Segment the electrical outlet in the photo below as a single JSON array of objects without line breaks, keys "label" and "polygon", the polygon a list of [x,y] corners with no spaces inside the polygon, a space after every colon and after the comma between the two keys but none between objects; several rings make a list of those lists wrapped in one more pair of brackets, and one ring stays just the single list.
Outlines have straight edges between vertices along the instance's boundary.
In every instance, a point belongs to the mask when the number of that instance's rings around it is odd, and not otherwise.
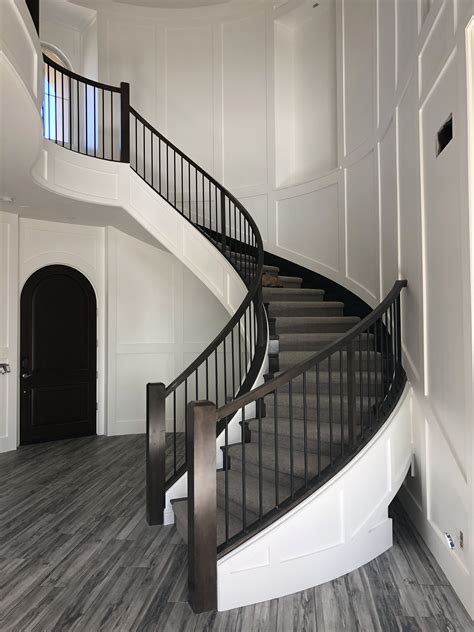
[{"label": "electrical outlet", "polygon": [[449,548],[452,550],[455,549],[455,543],[452,537],[449,533],[445,532],[444,534]]}]

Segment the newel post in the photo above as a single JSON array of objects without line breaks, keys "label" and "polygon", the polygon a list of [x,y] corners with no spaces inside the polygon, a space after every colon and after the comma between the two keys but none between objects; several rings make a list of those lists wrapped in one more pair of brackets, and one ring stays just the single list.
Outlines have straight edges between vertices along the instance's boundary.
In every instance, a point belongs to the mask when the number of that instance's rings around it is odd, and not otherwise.
[{"label": "newel post", "polygon": [[146,511],[147,521],[149,525],[163,524],[164,518],[166,473],[165,468],[166,444],[165,385],[161,383],[148,383],[147,387],[146,408]]},{"label": "newel post", "polygon": [[121,140],[120,147],[120,161],[126,163],[130,163],[130,84],[125,82],[121,82],[120,87],[121,102],[120,115],[121,132],[120,136]]},{"label": "newel post", "polygon": [[217,609],[217,522],[216,455],[216,405],[206,401],[188,403],[188,431],[187,435],[188,465],[188,584],[189,603],[196,614]]}]

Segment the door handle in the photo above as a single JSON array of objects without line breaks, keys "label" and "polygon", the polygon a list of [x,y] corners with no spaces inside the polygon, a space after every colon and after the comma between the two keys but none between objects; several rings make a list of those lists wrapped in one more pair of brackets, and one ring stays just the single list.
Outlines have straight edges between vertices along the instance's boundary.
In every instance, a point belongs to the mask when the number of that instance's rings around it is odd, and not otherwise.
[{"label": "door handle", "polygon": [[11,372],[10,365],[7,363],[1,363],[0,366],[0,375],[9,373]]},{"label": "door handle", "polygon": [[28,379],[26,378],[32,377],[32,374],[23,373],[21,376],[23,379]]}]

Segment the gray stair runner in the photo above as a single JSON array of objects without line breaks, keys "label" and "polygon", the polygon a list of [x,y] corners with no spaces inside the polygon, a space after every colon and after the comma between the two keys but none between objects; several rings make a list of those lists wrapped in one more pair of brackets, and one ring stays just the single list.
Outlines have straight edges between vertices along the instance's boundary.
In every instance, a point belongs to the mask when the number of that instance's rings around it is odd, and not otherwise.
[{"label": "gray stair runner", "polygon": [[[342,352],[321,364],[319,371],[308,371],[304,383],[301,375],[292,381],[291,422],[289,386],[279,389],[277,398],[272,394],[265,398],[264,412],[261,418],[248,420],[251,442],[229,445],[225,461],[228,465],[227,476],[225,470],[217,470],[218,505],[217,512],[217,544],[243,531],[250,526],[260,515],[272,510],[304,485],[306,481],[319,474],[346,449],[349,439],[346,360],[346,353]],[[276,375],[311,356],[339,338],[359,322],[360,318],[344,316],[344,303],[335,301],[325,301],[325,290],[301,287],[302,279],[298,277],[279,276],[279,268],[265,265],[264,272],[278,278],[282,287],[263,287],[263,299],[274,330],[272,350],[278,358]],[[374,350],[372,336],[366,336],[353,352],[356,371],[356,415],[354,430],[358,434],[367,424],[371,400],[382,387],[379,369],[377,381],[375,367],[381,367],[381,355]],[[172,502],[178,531],[186,542],[187,536],[187,499],[179,499]],[[231,259],[239,262],[240,258],[226,247]],[[332,400],[329,405],[329,391],[330,371]],[[226,485],[228,489],[226,512],[225,490]],[[243,507],[243,494],[245,490],[245,517]],[[319,401],[316,397],[317,385],[320,393]],[[306,389],[306,405],[302,398]],[[245,457],[245,476],[242,470]],[[243,258],[243,269],[248,264]],[[318,415],[319,424],[314,423]]]}]

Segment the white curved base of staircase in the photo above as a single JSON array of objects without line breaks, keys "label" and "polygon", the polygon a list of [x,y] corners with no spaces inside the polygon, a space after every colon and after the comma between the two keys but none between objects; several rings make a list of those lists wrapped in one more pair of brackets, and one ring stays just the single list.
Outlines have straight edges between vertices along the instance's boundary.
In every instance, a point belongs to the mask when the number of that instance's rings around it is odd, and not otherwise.
[{"label": "white curved base of staircase", "polygon": [[226,610],[277,598],[327,582],[354,570],[381,554],[392,546],[392,522],[388,515],[388,506],[400,487],[410,466],[412,457],[411,408],[412,387],[407,383],[403,394],[395,409],[383,428],[351,462],[323,487],[278,521],[232,552],[218,561],[218,610]]}]

